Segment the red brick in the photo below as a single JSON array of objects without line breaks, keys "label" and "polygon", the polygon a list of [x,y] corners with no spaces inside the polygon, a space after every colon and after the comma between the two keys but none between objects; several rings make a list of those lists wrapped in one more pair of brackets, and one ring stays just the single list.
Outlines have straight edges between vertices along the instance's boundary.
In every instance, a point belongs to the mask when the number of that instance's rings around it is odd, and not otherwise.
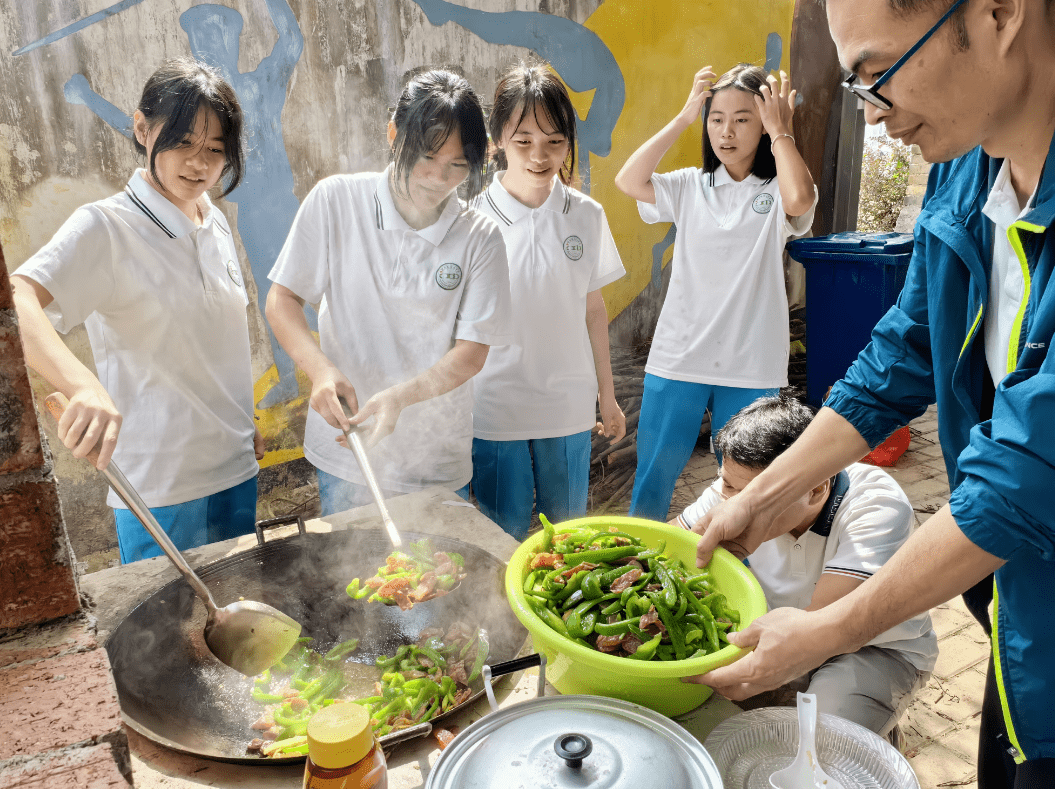
[{"label": "red brick", "polygon": [[54,482],[37,482],[0,492],[0,628],[16,627],[43,622],[73,613],[79,608],[79,600],[61,519],[58,497]]},{"label": "red brick", "polygon": [[22,663],[29,663],[61,655],[90,651],[98,647],[94,628],[83,614],[75,615],[38,626],[20,628],[0,638],[0,669]]},{"label": "red brick", "polygon": [[80,743],[98,742],[103,738],[124,738],[116,692],[105,650],[100,648],[89,652],[52,658],[28,665],[16,666],[0,670],[0,720],[4,721],[5,736],[0,739],[0,762],[18,756],[33,756]]},{"label": "red brick", "polygon": [[28,378],[21,341],[13,318],[14,312],[0,313],[0,473],[11,473],[44,466],[44,458],[30,384]]},{"label": "red brick", "polygon": [[56,754],[50,754],[27,761],[16,766],[0,767],[0,785],[8,789],[126,789],[131,785],[122,774],[116,762],[111,746],[107,743],[72,749]]}]

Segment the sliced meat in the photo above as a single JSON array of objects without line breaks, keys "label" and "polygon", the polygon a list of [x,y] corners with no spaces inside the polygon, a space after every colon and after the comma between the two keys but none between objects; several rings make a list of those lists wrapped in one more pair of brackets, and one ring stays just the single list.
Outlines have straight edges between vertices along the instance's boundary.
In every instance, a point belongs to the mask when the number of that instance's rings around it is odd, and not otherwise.
[{"label": "sliced meat", "polygon": [[289,704],[291,711],[296,712],[300,712],[308,708],[310,704],[307,700],[298,697],[290,699]]},{"label": "sliced meat", "polygon": [[539,553],[532,558],[529,565],[530,569],[537,569],[541,567],[548,567],[552,568],[563,564],[563,555],[555,553]]},{"label": "sliced meat", "polygon": [[395,578],[386,582],[379,588],[377,592],[379,596],[392,598],[396,596],[396,591],[403,591],[405,595],[407,589],[411,586],[411,581],[409,577],[403,576],[404,577]]},{"label": "sliced meat", "polygon": [[598,636],[596,643],[597,649],[602,652],[610,653],[614,652],[620,648],[624,642],[629,637],[629,633],[615,636]]},{"label": "sliced meat", "polygon": [[375,575],[365,581],[364,585],[376,590],[383,586],[386,582],[386,580],[380,577]]},{"label": "sliced meat", "polygon": [[457,683],[461,685],[468,685],[467,673],[463,662],[458,662],[453,665],[448,664],[447,674]]},{"label": "sliced meat", "polygon": [[472,689],[465,687],[456,692],[454,699],[454,705],[457,706],[467,701],[472,694]]},{"label": "sliced meat", "polygon": [[631,544],[631,540],[625,537],[618,536],[613,538],[613,543],[617,546],[625,546]]},{"label": "sliced meat", "polygon": [[617,561],[613,564],[625,566],[631,566],[643,570],[643,565],[634,557],[628,557]]},{"label": "sliced meat", "polygon": [[276,725],[262,732],[261,737],[265,742],[271,742],[277,740],[282,730],[282,727]]},{"label": "sliced meat", "polygon": [[455,566],[454,562],[448,554],[444,552],[437,552],[432,556],[437,565],[434,571],[437,576],[448,575],[454,574]]},{"label": "sliced meat", "polygon": [[411,599],[417,602],[422,602],[430,598],[435,589],[437,581],[437,576],[432,570],[422,575],[419,580],[418,585],[410,594]]},{"label": "sliced meat", "polygon": [[459,640],[465,641],[476,636],[477,631],[464,622],[460,621],[456,621],[449,628],[443,640],[449,644]]},{"label": "sliced meat", "polygon": [[655,635],[660,632],[665,632],[665,628],[658,614],[654,605],[652,605],[648,612],[640,617],[639,624],[639,628]]},{"label": "sliced meat", "polygon": [[247,746],[247,752],[258,752],[265,743],[264,739],[257,738],[253,738]]},{"label": "sliced meat", "polygon": [[269,712],[261,716],[257,721],[253,723],[251,727],[253,730],[264,731],[273,727],[276,725],[272,714],[273,713]]},{"label": "sliced meat", "polygon": [[418,643],[421,644],[432,638],[437,638],[443,636],[445,631],[441,628],[431,627],[432,628],[427,628],[422,631],[419,638]]},{"label": "sliced meat", "polygon": [[581,571],[589,571],[597,568],[598,564],[594,564],[585,562],[577,565],[560,573],[561,576],[567,579]]},{"label": "sliced meat", "polygon": [[413,608],[414,602],[408,595],[407,591],[404,589],[398,589],[394,592],[393,597],[397,605],[402,611],[407,611]]},{"label": "sliced meat", "polygon": [[610,591],[614,593],[617,592],[621,593],[632,586],[636,581],[640,579],[643,574],[642,569],[634,568],[620,576],[611,584]]},{"label": "sliced meat", "polygon": [[628,654],[634,654],[642,644],[643,642],[635,636],[631,634],[623,641],[622,647],[626,652]]}]

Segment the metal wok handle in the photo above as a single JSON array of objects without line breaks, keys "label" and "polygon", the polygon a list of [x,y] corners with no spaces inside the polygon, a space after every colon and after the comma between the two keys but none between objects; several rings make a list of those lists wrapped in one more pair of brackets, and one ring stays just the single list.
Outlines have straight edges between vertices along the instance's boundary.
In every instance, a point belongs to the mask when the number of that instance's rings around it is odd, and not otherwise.
[{"label": "metal wok handle", "polygon": [[533,667],[539,667],[539,675],[537,689],[537,697],[543,697],[545,693],[545,668],[547,661],[546,656],[540,652],[497,664],[493,667],[485,664],[482,669],[482,675],[484,682],[484,688],[487,695],[489,704],[493,712],[498,712],[499,708],[492,686],[492,677],[500,676]]},{"label": "metal wok handle", "polygon": [[[100,472],[107,480],[114,491],[140,521],[169,559],[173,562],[196,593],[203,601],[210,615],[216,612],[217,607],[208,589],[198,577],[152,514],[148,507],[114,462],[110,462],[107,467]],[[69,403],[67,398],[59,392],[54,392],[45,399],[45,406],[57,422],[61,417]],[[96,447],[85,458],[94,464],[98,460],[99,452]]]}]

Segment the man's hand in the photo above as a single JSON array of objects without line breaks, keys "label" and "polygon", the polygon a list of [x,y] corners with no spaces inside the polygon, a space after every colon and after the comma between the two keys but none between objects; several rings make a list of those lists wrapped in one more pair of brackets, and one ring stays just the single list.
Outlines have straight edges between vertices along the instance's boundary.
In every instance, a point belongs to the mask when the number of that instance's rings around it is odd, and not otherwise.
[{"label": "man's hand", "polygon": [[122,417],[106,390],[101,385],[84,387],[73,394],[57,426],[57,436],[76,458],[85,458],[96,446],[100,452],[94,466],[103,471],[109,464],[115,447],[122,422]]},{"label": "man's hand", "polygon": [[850,651],[830,638],[819,636],[817,623],[821,612],[807,612],[792,608],[780,608],[766,614],[753,622],[743,631],[729,633],[728,640],[735,645],[753,651],[734,663],[701,675],[685,678],[685,682],[710,685],[720,695],[733,700],[742,700],[763,692],[777,688],[815,668],[834,655]]},{"label": "man's hand", "polygon": [[254,433],[253,443],[254,447],[254,452],[256,460],[259,461],[264,458],[266,451],[264,438],[259,429],[256,429]]},{"label": "man's hand", "polygon": [[707,512],[691,529],[702,536],[697,546],[697,567],[704,568],[710,561],[714,548],[720,545],[741,560],[751,555],[762,543],[781,535],[779,531],[769,533],[768,526],[773,523],[774,518],[758,515],[753,507],[749,491],[746,489],[734,497],[723,501]]}]

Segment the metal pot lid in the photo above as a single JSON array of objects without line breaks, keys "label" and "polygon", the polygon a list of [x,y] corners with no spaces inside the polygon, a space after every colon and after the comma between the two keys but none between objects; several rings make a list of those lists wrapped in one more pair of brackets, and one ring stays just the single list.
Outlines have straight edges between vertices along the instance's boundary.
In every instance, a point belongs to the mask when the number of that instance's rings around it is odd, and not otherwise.
[{"label": "metal pot lid", "polygon": [[701,743],[675,722],[647,708],[619,700],[594,696],[568,695],[532,699],[489,714],[466,729],[443,751],[429,775],[426,789],[640,789],[651,786],[676,787],[687,789],[722,789],[720,773]]}]

